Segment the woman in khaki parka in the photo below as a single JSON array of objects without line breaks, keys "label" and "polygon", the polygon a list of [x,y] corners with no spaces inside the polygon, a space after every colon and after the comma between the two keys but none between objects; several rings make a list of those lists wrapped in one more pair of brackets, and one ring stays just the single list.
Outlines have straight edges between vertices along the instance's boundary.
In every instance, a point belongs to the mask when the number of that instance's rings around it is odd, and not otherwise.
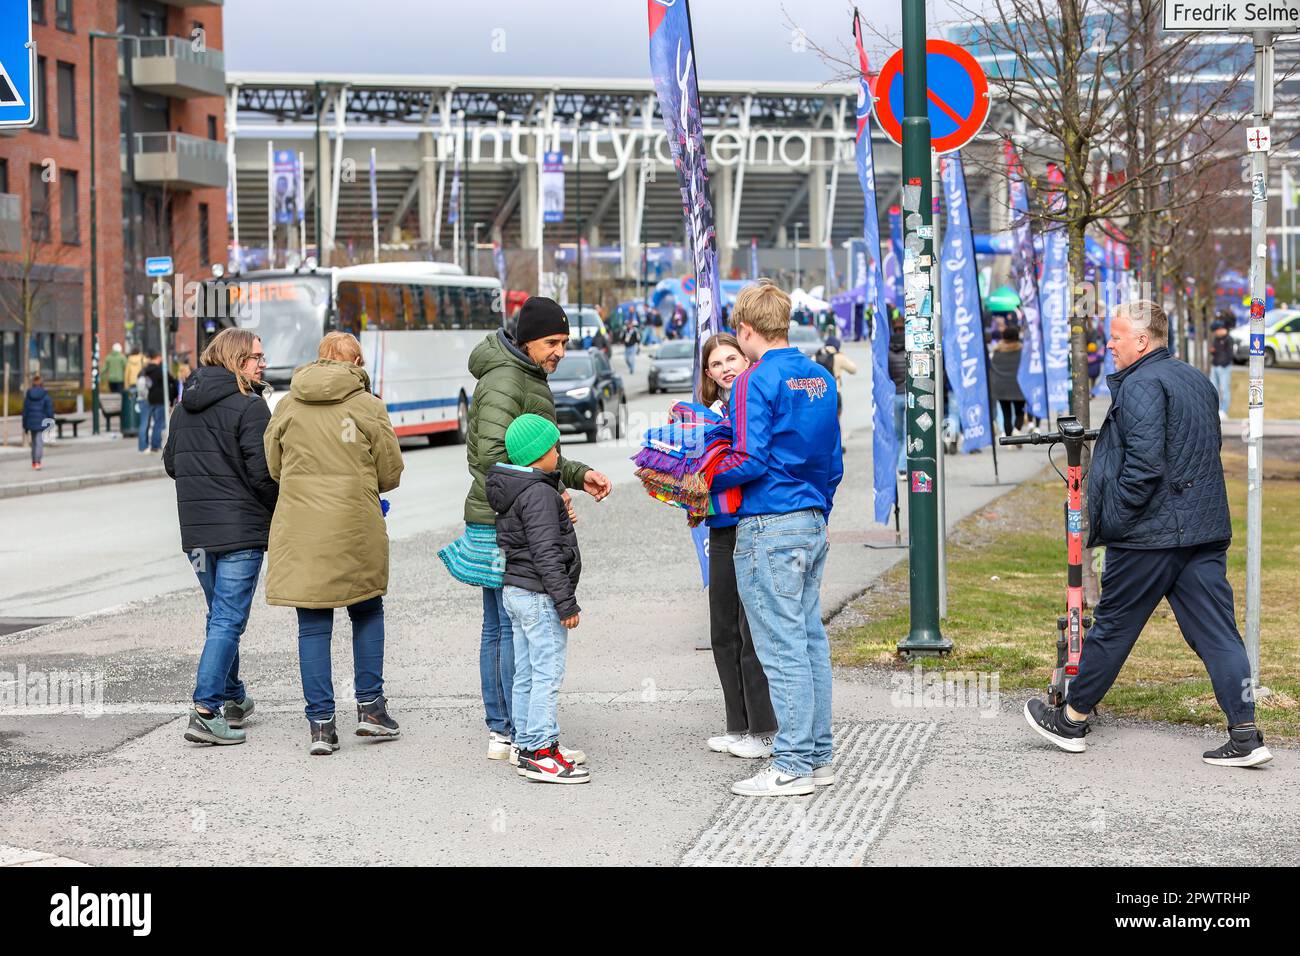
[{"label": "woman in khaki parka", "polygon": [[277,405],[264,437],[269,474],[280,483],[279,496],[270,531],[266,593],[268,604],[297,607],[301,675],[312,739],[310,753],[326,756],[338,749],[330,658],[333,608],[346,607],[352,624],[358,737],[396,737],[400,728],[387,712],[382,679],[384,646],[383,595],[387,590],[389,565],[388,541],[379,495],[397,487],[403,466],[399,445],[383,402],[372,393],[359,341],[347,332],[329,332],[321,342],[318,361],[295,370],[288,395]]}]

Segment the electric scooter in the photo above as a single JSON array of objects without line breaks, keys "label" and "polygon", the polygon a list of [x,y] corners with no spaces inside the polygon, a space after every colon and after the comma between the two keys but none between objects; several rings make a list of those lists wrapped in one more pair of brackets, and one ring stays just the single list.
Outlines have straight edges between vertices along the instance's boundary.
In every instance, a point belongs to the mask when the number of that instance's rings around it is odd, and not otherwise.
[{"label": "electric scooter", "polygon": [[1067,458],[1067,473],[1061,476],[1067,485],[1068,493],[1065,505],[1067,548],[1067,593],[1066,616],[1058,617],[1057,660],[1047,692],[1047,703],[1052,706],[1061,706],[1065,700],[1069,684],[1077,674],[1084,639],[1092,624],[1091,618],[1083,615],[1083,560],[1081,483],[1083,479],[1082,454],[1084,443],[1098,438],[1099,430],[1085,430],[1076,417],[1063,415],[1057,420],[1058,431],[1054,433],[1040,433],[999,438],[999,445],[1065,445]]}]

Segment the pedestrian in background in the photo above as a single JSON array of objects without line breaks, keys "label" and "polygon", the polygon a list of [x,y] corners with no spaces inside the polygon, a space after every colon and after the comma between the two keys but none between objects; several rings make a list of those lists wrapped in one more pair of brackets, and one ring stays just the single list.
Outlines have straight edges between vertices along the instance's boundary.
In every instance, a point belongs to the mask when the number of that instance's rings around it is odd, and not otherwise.
[{"label": "pedestrian in background", "polygon": [[743,796],[805,795],[835,781],[832,759],[830,650],[821,616],[820,587],[827,556],[826,519],[843,472],[840,430],[835,407],[836,385],[830,374],[788,342],[791,308],[790,297],[772,283],[762,280],[738,293],[734,315],[738,343],[753,365],[733,381],[731,400],[735,432],[732,451],[722,459],[710,485],[713,492],[742,488],[734,559],[737,583],[760,661],[767,677],[778,724],[770,766],[748,779],[733,784],[731,792]]},{"label": "pedestrian in background", "polygon": [[[161,354],[153,349],[148,356],[148,363],[141,373],[137,388],[143,391],[145,398],[139,427],[138,446],[139,453],[160,453],[162,446],[162,434],[165,426],[167,405],[175,398],[176,383],[173,377],[167,377],[168,398],[164,399],[164,379]],[[145,382],[142,390],[139,382]]]},{"label": "pedestrian in background", "polygon": [[[770,757],[778,724],[770,699],[767,679],[753,643],[752,635],[738,589],[734,561],[738,516],[716,510],[704,520],[709,529],[709,585],[710,633],[712,650],[723,694],[725,733],[707,739],[709,750],[748,759]],[[701,353],[700,402],[727,418],[732,416],[728,404],[735,379],[751,366],[734,335],[720,333],[706,341]]]},{"label": "pedestrian in background", "polygon": [[1155,302],[1139,300],[1118,306],[1112,319],[1108,346],[1118,371],[1107,378],[1112,402],[1096,442],[1088,478],[1089,546],[1106,545],[1100,597],[1075,676],[1059,708],[1035,698],[1025,704],[1024,715],[1031,728],[1067,752],[1084,752],[1089,716],[1113,683],[1158,604],[1167,599],[1187,643],[1202,660],[1229,726],[1228,742],[1203,754],[1204,763],[1229,767],[1257,766],[1273,758],[1256,726],[1250,662],[1236,623],[1232,590],[1226,576],[1226,559],[1232,528],[1220,452],[1222,438],[1215,391],[1203,374],[1168,354],[1166,314]]},{"label": "pedestrian in background", "polygon": [[127,359],[124,354],[120,343],[114,343],[109,354],[105,358],[103,365],[104,378],[107,383],[109,393],[120,394],[124,392],[125,386]]},{"label": "pedestrian in background", "polygon": [[1212,334],[1210,339],[1211,361],[1210,379],[1218,394],[1219,421],[1225,421],[1228,417],[1231,399],[1231,374],[1234,348],[1226,324],[1216,320],[1212,326]]},{"label": "pedestrian in background", "polygon": [[635,374],[635,360],[638,353],[641,341],[641,334],[635,322],[630,320],[626,325],[623,331],[622,338],[625,359],[630,374]]},{"label": "pedestrian in background", "polygon": [[25,393],[22,410],[22,425],[29,438],[31,450],[31,465],[34,470],[41,470],[42,466],[45,434],[54,420],[54,410],[52,398],[43,386],[42,376],[38,373],[31,378],[31,385]]},{"label": "pedestrian in background", "polygon": [[130,391],[134,389],[145,364],[144,356],[140,346],[135,346],[127,358],[124,376],[124,391]]},{"label": "pedestrian in background", "polygon": [[1025,397],[1018,382],[1022,348],[1018,326],[1009,324],[1004,329],[999,343],[995,346],[990,361],[992,399],[999,404],[1002,416],[1002,434],[1007,436],[1016,435],[1024,420]]},{"label": "pedestrian in background", "polygon": [[225,328],[211,340],[172,415],[162,462],[175,483],[182,549],[189,556],[207,604],[205,640],[198,667],[185,740],[220,745],[244,743],[244,725],[254,710],[254,702],[239,675],[239,650],[268,543],[269,531],[279,489],[269,472],[264,449],[264,434],[271,415],[264,397],[263,371],[267,363],[260,338],[247,329]]},{"label": "pedestrian in background", "polygon": [[582,766],[586,756],[562,749],[559,739],[558,698],[566,667],[567,632],[579,626],[581,609],[575,595],[581,572],[581,555],[568,504],[561,493],[559,431],[553,421],[533,413],[517,416],[506,430],[505,441],[509,461],[494,464],[485,478],[487,500],[497,515],[497,539],[505,557],[502,595],[511,623],[515,663],[512,687],[513,742],[512,757],[516,772],[528,779],[543,783],[580,784],[590,782],[590,772]]},{"label": "pedestrian in background", "polygon": [[[514,662],[513,633],[502,590],[503,559],[496,538],[497,515],[486,498],[485,479],[492,466],[507,459],[505,435],[510,423],[527,412],[555,422],[554,399],[546,377],[556,369],[569,340],[569,320],[562,307],[550,298],[533,296],[520,308],[513,337],[503,329],[488,335],[470,354],[469,371],[478,380],[470,408],[466,446],[467,462],[472,481],[464,509],[466,529],[462,536],[437,553],[455,579],[481,589],[483,616],[480,639],[480,677],[488,739],[487,759],[508,760],[516,727],[512,721]],[[561,456],[557,465],[564,488],[581,488],[598,500],[610,493],[610,479],[584,464]],[[566,505],[572,508],[565,490]]]},{"label": "pedestrian in background", "polygon": [[295,370],[288,394],[277,406],[264,436],[269,474],[279,482],[279,498],[270,529],[267,603],[297,608],[300,670],[311,737],[310,754],[328,755],[338,748],[330,653],[334,608],[345,607],[351,622],[358,737],[397,737],[400,725],[389,715],[383,693],[384,631],[383,597],[389,584],[389,547],[380,495],[398,487],[403,465],[400,448],[383,402],[372,393],[359,341],[348,332],[329,332],[319,345],[318,360]]}]

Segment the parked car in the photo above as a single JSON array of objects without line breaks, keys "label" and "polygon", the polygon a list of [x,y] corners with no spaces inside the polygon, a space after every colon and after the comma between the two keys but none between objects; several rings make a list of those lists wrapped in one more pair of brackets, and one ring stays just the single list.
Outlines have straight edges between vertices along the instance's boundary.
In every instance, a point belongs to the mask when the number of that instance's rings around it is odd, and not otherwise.
[{"label": "parked car", "polygon": [[626,433],[627,413],[626,396],[622,379],[614,373],[607,358],[600,350],[592,349],[585,352],[569,352],[561,359],[556,369],[548,378],[555,402],[557,425],[562,433],[585,433],[588,442],[621,438]]},{"label": "parked car", "polygon": [[[1267,368],[1277,365],[1300,366],[1300,310],[1276,309],[1270,311],[1265,317],[1264,363]],[[1240,365],[1249,361],[1249,323],[1230,330],[1229,335],[1233,342],[1234,361]]]},{"label": "parked car", "polygon": [[652,351],[648,375],[649,394],[672,391],[691,391],[693,387],[693,380],[695,353],[695,343],[690,340],[672,340],[656,346]]},{"label": "parked car", "polygon": [[815,327],[807,325],[798,325],[792,324],[789,329],[788,339],[791,346],[798,347],[802,353],[810,357],[814,357],[822,347],[824,342]]}]

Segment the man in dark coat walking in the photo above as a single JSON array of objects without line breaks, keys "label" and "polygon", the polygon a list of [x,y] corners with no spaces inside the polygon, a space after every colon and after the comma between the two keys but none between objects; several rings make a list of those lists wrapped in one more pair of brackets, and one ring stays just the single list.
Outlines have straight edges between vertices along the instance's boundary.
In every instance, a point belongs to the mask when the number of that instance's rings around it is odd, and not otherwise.
[{"label": "man in dark coat walking", "polygon": [[1112,684],[1160,600],[1168,599],[1185,639],[1206,665],[1218,703],[1228,718],[1230,739],[1221,747],[1203,754],[1204,762],[1221,766],[1255,766],[1272,759],[1255,724],[1250,662],[1236,625],[1232,591],[1226,577],[1226,555],[1232,531],[1220,454],[1221,439],[1217,393],[1205,376],[1167,352],[1167,318],[1156,303],[1140,300],[1120,306],[1113,316],[1109,343],[1118,371],[1107,378],[1113,401],[1096,442],[1089,480],[1090,546],[1106,544],[1101,598],[1095,611],[1095,624],[1084,641],[1078,674],[1069,685],[1065,703],[1059,709],[1034,698],[1025,705],[1025,717],[1037,732],[1070,753],[1084,751],[1089,715]]}]

